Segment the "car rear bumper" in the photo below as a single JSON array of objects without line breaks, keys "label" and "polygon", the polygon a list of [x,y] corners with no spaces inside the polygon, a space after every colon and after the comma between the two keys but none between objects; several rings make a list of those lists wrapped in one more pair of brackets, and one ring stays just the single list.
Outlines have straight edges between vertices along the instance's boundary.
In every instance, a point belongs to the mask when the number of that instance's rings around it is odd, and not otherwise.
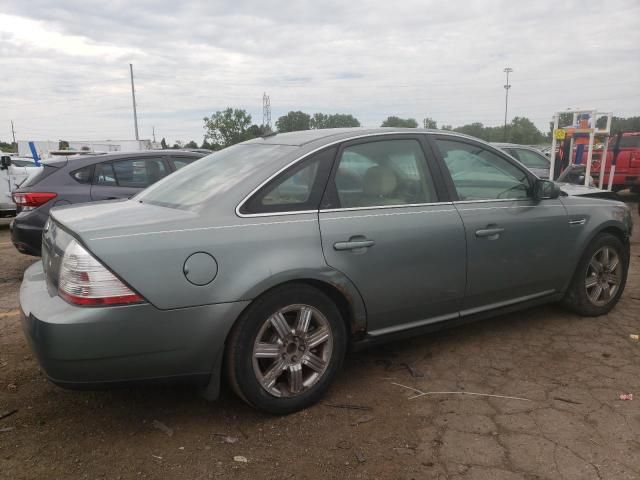
[{"label": "car rear bumper", "polygon": [[218,381],[225,339],[233,323],[249,302],[238,302],[160,311],[151,304],[104,307],[79,307],[71,305],[49,291],[41,262],[37,262],[26,270],[20,292],[20,300],[23,328],[28,341],[46,375],[56,384],[69,388],[92,388],[147,381],[186,379],[199,382]]},{"label": "car rear bumper", "polygon": [[41,256],[42,234],[43,227],[21,222],[19,217],[16,217],[10,224],[11,237],[13,245],[22,253],[35,256]]}]

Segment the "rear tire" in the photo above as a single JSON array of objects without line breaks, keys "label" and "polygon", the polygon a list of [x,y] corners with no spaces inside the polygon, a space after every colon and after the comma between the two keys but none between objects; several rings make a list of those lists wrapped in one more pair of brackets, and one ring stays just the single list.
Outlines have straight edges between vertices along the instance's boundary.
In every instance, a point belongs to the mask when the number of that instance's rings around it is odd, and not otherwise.
[{"label": "rear tire", "polygon": [[227,343],[226,354],[226,369],[230,385],[237,395],[253,407],[272,414],[288,414],[311,406],[325,394],[342,365],[347,345],[347,333],[344,321],[337,306],[322,292],[305,284],[291,284],[276,288],[254,301],[234,326]]},{"label": "rear tire", "polygon": [[570,286],[563,301],[564,305],[575,313],[584,316],[599,316],[608,313],[617,303],[624,290],[626,284],[629,262],[627,252],[619,238],[611,234],[601,233],[595,237],[585,250],[579,262]]}]

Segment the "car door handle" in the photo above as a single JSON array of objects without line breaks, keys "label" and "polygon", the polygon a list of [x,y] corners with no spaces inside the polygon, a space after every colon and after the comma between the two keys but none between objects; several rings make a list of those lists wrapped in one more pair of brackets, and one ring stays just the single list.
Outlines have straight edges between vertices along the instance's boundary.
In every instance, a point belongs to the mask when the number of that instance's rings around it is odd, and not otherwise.
[{"label": "car door handle", "polygon": [[500,234],[504,232],[504,228],[498,227],[490,227],[492,228],[481,229],[476,231],[475,234],[477,238],[482,238],[497,239],[500,235]]},{"label": "car door handle", "polygon": [[353,239],[348,240],[350,241],[338,242],[334,243],[334,249],[338,251],[352,250],[371,247],[375,245],[375,243],[373,240],[365,239],[361,239],[357,240]]}]

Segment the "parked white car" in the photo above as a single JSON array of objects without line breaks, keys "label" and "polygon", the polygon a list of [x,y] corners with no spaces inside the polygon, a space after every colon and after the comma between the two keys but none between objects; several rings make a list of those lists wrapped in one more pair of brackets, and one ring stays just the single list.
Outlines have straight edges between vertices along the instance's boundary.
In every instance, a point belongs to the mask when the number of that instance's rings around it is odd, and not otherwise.
[{"label": "parked white car", "polygon": [[27,159],[14,159],[10,156],[0,152],[0,217],[13,216],[16,214],[16,206],[11,197],[13,191],[15,190],[29,178],[38,173],[43,167],[37,166],[31,160],[29,165]]}]

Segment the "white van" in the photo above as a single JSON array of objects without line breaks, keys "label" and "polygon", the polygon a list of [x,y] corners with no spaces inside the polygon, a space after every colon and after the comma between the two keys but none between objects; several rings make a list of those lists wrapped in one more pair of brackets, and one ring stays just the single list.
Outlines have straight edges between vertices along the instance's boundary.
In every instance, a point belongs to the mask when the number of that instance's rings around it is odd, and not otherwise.
[{"label": "white van", "polygon": [[16,206],[11,197],[12,192],[15,190],[30,177],[40,171],[42,167],[38,166],[30,159],[15,159],[15,163],[11,156],[4,153],[0,152],[0,217],[13,216],[16,214]]}]

